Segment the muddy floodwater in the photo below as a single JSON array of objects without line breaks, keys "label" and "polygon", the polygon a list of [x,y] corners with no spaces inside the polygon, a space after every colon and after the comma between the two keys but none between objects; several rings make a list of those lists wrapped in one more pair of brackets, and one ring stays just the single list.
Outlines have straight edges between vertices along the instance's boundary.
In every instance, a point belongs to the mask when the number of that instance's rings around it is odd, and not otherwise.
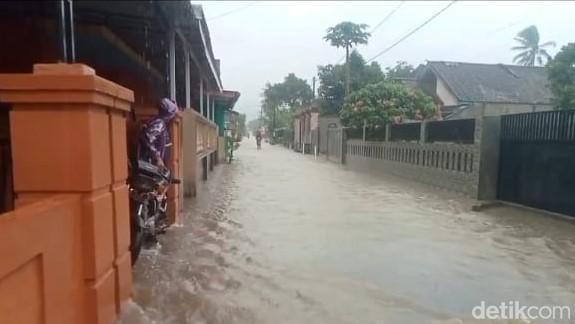
[{"label": "muddy floodwater", "polygon": [[570,222],[510,207],[493,208],[482,212],[469,212],[471,203],[462,197],[397,179],[349,171],[339,165],[299,154],[281,147],[265,145],[258,151],[252,138],[243,141],[232,164],[218,166],[209,181],[200,188],[198,199],[187,202],[183,221],[162,236],[160,247],[144,252],[135,269],[133,301],[128,304],[119,322],[123,324],[222,323],[477,323],[472,317],[472,308],[484,301],[490,306],[513,300],[528,305],[575,305],[575,226]]}]

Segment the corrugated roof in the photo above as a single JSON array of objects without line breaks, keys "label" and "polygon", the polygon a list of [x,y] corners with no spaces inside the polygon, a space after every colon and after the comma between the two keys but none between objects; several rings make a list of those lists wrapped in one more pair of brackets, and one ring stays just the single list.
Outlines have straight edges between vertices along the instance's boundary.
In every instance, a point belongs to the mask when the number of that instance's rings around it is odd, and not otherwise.
[{"label": "corrugated roof", "polygon": [[549,104],[552,96],[548,86],[547,74],[544,67],[532,67],[498,64],[488,64],[453,62],[430,61],[427,65],[434,73],[444,81],[459,101],[468,102],[487,102],[543,104]]},{"label": "corrugated roof", "polygon": [[209,66],[214,76],[217,85],[220,91],[224,91],[219,73],[219,61],[217,64],[213,52],[210,34],[203,10],[202,6],[197,4],[191,4],[191,8],[194,18],[198,21],[201,38],[203,44],[205,48],[205,55]]},{"label": "corrugated roof", "polygon": [[229,110],[232,109],[236,102],[240,96],[240,93],[237,91],[227,90],[222,91],[224,92],[218,93],[211,93],[214,97],[217,103],[221,103],[226,106],[224,108]]}]

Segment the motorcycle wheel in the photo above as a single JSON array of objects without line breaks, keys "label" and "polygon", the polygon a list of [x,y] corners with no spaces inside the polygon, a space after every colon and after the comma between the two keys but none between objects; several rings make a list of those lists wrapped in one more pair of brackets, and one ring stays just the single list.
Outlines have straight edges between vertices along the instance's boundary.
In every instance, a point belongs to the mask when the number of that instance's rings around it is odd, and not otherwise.
[{"label": "motorcycle wheel", "polygon": [[137,208],[132,211],[131,231],[130,236],[131,240],[130,244],[131,260],[133,266],[136,262],[142,249],[144,238],[144,234],[142,229],[139,225],[137,221],[137,215],[135,215]]}]

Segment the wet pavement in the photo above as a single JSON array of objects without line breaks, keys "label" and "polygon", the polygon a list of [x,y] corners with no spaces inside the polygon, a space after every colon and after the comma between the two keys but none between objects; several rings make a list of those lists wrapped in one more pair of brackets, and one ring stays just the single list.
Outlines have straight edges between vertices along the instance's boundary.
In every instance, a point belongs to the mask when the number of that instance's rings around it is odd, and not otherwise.
[{"label": "wet pavement", "polygon": [[232,164],[218,166],[209,181],[200,188],[198,199],[188,202],[182,224],[173,227],[162,238],[158,248],[144,252],[135,269],[133,298],[120,320],[120,324],[184,323],[473,323],[471,309],[482,301],[494,305],[515,300],[527,305],[575,305],[575,224],[566,221],[511,207],[494,208],[478,213],[469,211],[473,202],[459,196],[395,178],[352,172],[339,165],[292,152],[284,148],[266,145],[258,152],[253,139],[244,139]]}]

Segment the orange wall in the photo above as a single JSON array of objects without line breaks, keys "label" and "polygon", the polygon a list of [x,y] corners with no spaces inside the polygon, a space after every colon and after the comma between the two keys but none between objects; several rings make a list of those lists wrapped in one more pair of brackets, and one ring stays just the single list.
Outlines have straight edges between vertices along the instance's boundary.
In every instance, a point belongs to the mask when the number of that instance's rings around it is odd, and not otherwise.
[{"label": "orange wall", "polygon": [[[14,191],[16,195],[16,209],[12,212],[0,215],[0,314],[0,323],[87,324],[111,324],[131,294],[132,278],[129,248],[130,235],[127,169],[128,125],[130,106],[134,100],[133,92],[96,75],[93,69],[81,64],[37,64],[32,74],[0,74],[0,103],[10,104],[10,138],[12,149]],[[172,159],[168,163],[177,178],[183,178],[183,118],[180,114],[171,125]],[[198,155],[213,152],[216,148],[217,129],[201,117],[197,117],[196,133],[200,136],[202,149],[192,148]],[[175,223],[183,205],[182,184],[171,187],[169,194],[169,209],[171,220]],[[155,109],[138,106],[135,110],[139,119],[146,119],[155,114]]]},{"label": "orange wall", "polygon": [[60,323],[64,324],[84,323],[84,316],[86,296],[84,284],[82,262],[83,258],[82,239],[82,203],[79,195],[61,195],[52,197],[5,214],[0,215],[0,254],[2,261],[0,265],[0,323]]},{"label": "orange wall", "polygon": [[[14,190],[16,197],[16,210],[5,218],[0,216],[0,232],[15,233],[5,238],[14,242],[8,250],[1,250],[0,291],[22,291],[20,298],[29,300],[27,307],[17,307],[8,300],[1,299],[0,323],[92,323],[111,324],[131,292],[131,272],[127,167],[126,118],[133,100],[133,92],[97,76],[91,68],[80,64],[35,65],[33,74],[0,74],[0,102],[10,103],[10,137],[12,149]],[[51,212],[54,207],[50,199],[56,194],[76,197],[75,203],[68,203],[67,213]],[[61,271],[51,271],[56,265]]]}]

